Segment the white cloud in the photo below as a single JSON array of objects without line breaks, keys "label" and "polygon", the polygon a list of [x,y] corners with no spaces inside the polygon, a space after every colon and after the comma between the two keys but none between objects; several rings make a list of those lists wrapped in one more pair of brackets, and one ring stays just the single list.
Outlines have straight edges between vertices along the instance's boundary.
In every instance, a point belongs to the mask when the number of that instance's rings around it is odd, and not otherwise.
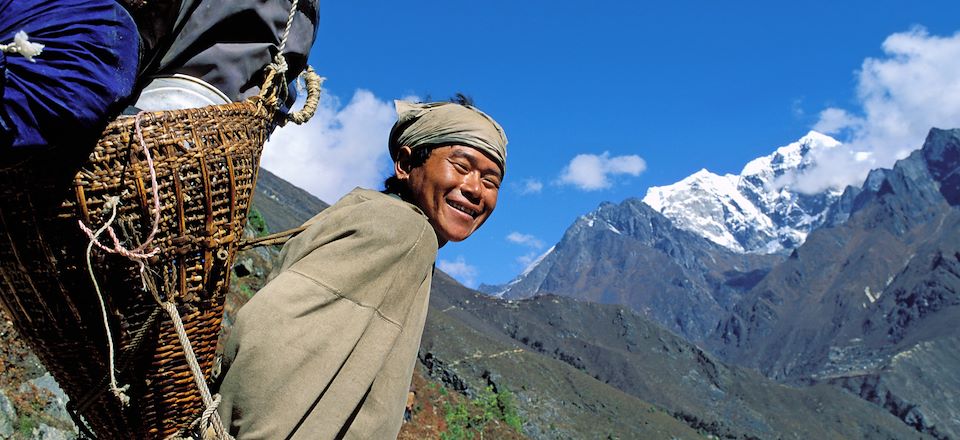
[{"label": "white cloud", "polygon": [[392,102],[381,100],[367,90],[357,90],[347,105],[342,107],[339,98],[324,94],[316,114],[309,122],[301,126],[290,124],[277,130],[265,146],[262,163],[265,168],[329,203],[333,203],[356,186],[380,188],[391,167],[387,147],[387,137],[396,117]]},{"label": "white cloud", "polygon": [[865,59],[858,74],[857,94],[860,108],[855,111],[829,107],[822,112],[814,128],[833,135],[843,134],[843,147],[823,150],[817,158],[818,166],[799,176],[792,176],[782,183],[788,184],[801,191],[816,192],[832,186],[839,188],[849,184],[859,185],[871,168],[888,168],[921,145],[930,127],[953,128],[960,126],[960,61],[960,32],[948,37],[930,36],[924,28],[918,27],[909,31],[890,35],[883,43],[884,57]]},{"label": "white cloud", "polygon": [[614,175],[624,175],[637,176],[646,170],[646,163],[642,158],[636,155],[629,155],[610,157],[609,152],[605,152],[601,155],[587,154],[582,154],[575,156],[563,170],[559,178],[559,183],[573,185],[582,190],[589,191],[607,188],[613,185],[609,178]]},{"label": "white cloud", "polygon": [[527,194],[537,194],[541,192],[543,188],[543,184],[540,180],[531,178],[526,178],[521,183],[520,194],[526,195]]},{"label": "white cloud", "polygon": [[794,117],[800,118],[805,115],[805,111],[803,107],[803,98],[797,98],[792,102],[791,109]]},{"label": "white cloud", "polygon": [[861,120],[850,114],[845,110],[836,108],[827,108],[820,113],[818,122],[814,125],[813,129],[824,133],[833,134],[837,134],[844,130],[861,126]]},{"label": "white cloud", "polygon": [[540,255],[535,251],[527,253],[529,254],[522,255],[516,258],[517,262],[524,271],[531,266],[535,262],[536,262]]},{"label": "white cloud", "polygon": [[540,249],[544,246],[543,242],[534,236],[529,234],[524,234],[517,232],[512,232],[505,237],[510,242],[524,246],[529,247],[536,249]]},{"label": "white cloud", "polygon": [[477,280],[478,270],[473,266],[468,264],[462,256],[458,256],[454,261],[444,260],[442,259],[437,262],[437,267],[456,279],[467,287],[474,288],[477,286]]}]

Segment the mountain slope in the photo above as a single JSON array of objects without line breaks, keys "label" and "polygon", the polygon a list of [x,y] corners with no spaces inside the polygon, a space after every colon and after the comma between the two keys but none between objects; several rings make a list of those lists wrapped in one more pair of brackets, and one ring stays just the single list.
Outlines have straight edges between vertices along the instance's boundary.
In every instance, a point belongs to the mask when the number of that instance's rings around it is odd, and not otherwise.
[{"label": "mountain slope", "polygon": [[258,174],[257,186],[253,197],[254,205],[262,216],[268,228],[273,232],[280,232],[297,227],[329,205],[300,188],[294,186],[265,169],[261,168]]},{"label": "mountain slope", "polygon": [[[469,394],[488,386],[498,389],[508,389],[516,395],[521,416],[526,420],[525,432],[534,438],[550,439],[565,438],[701,438],[700,434],[686,423],[675,418],[658,406],[597,380],[586,372],[530,349],[498,330],[498,324],[480,316],[464,313],[460,305],[464,303],[496,301],[470,291],[438,270],[434,279],[430,309],[420,351],[420,360],[431,376],[453,388]],[[498,301],[499,305],[507,305],[507,301]]]},{"label": "mountain slope", "polygon": [[828,136],[812,131],[795,142],[779,148],[774,153],[749,162],[739,175],[718,175],[702,170],[672,185],[649,188],[643,201],[672,220],[679,228],[695,233],[736,252],[769,253],[788,251],[800,245],[810,231],[818,227],[824,220],[824,212],[840,194],[836,190],[813,194],[804,194],[784,186],[779,181],[792,173],[801,172],[814,164],[816,151],[837,147],[840,143]]},{"label": "mountain slope", "polygon": [[[503,301],[470,291],[439,272],[435,277],[430,320],[421,350],[421,358],[456,352],[456,361],[441,370],[459,378],[464,376],[483,377],[499,382],[511,381],[521,384],[520,396],[550,384],[530,386],[536,378],[555,376],[537,355],[561,361],[604,384],[665,409],[668,413],[707,434],[723,438],[815,438],[819,439],[878,438],[925,438],[881,409],[833,387],[823,385],[798,388],[778,384],[747,369],[727,366],[690,343],[620,306],[578,302],[565,297],[543,296],[521,301]],[[476,347],[469,339],[456,336],[467,329],[478,331],[487,341],[499,341],[500,347]],[[592,424],[609,424],[608,408],[595,407],[588,399],[583,409],[597,411]],[[637,417],[637,411],[617,409],[618,419]],[[538,401],[537,407],[551,413],[556,402]],[[636,433],[625,438],[665,438]]]}]

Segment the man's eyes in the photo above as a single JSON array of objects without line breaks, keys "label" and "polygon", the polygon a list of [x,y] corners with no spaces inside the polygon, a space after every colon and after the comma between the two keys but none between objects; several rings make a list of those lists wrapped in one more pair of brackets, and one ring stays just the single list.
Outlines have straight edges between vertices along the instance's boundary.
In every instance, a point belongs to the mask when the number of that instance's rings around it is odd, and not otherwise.
[{"label": "man's eyes", "polygon": [[[451,161],[451,163],[456,170],[460,173],[465,174],[472,172],[472,167],[467,164],[455,161]],[[484,177],[482,180],[485,186],[489,188],[495,189],[499,189],[500,185],[500,180],[495,177]]]}]

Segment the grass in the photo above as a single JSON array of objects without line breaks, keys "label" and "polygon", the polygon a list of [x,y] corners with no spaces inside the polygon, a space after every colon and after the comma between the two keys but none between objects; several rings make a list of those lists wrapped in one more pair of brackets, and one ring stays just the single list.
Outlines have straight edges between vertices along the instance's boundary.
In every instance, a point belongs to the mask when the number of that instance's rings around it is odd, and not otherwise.
[{"label": "grass", "polygon": [[[467,406],[463,402],[453,405],[448,403],[444,404],[444,418],[447,425],[447,431],[440,433],[441,440],[462,440],[478,438],[483,439],[484,428],[492,421],[499,420],[518,432],[522,430],[523,421],[517,411],[513,395],[509,390],[495,391],[492,386],[488,386],[471,401],[477,409],[472,415]],[[441,394],[446,390],[441,387]]]},{"label": "grass", "polygon": [[269,231],[265,221],[262,215],[255,207],[251,207],[247,219],[249,229],[250,227],[254,231],[257,238],[269,235]]}]

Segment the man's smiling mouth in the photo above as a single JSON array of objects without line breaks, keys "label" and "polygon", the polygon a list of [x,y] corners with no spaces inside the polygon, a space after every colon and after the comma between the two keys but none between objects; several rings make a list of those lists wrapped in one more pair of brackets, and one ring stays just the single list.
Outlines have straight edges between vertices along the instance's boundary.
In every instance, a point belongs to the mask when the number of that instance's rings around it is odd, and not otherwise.
[{"label": "man's smiling mouth", "polygon": [[479,212],[473,209],[464,206],[452,201],[447,200],[447,204],[457,210],[465,213],[470,216],[475,218],[479,213]]}]

